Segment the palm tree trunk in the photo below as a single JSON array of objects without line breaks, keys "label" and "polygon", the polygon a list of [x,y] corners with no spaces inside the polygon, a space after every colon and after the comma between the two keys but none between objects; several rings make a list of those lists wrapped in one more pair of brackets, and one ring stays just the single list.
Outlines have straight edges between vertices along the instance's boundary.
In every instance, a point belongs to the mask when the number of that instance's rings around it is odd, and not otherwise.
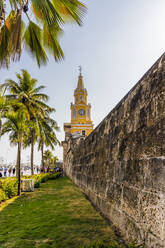
[{"label": "palm tree trunk", "polygon": [[18,166],[18,151],[17,149],[17,154],[16,167],[16,178],[18,178],[18,169],[19,171]]},{"label": "palm tree trunk", "polygon": [[22,143],[18,142],[18,155],[17,159],[18,165],[17,163],[18,171],[18,195],[22,194],[21,193],[21,144]]},{"label": "palm tree trunk", "polygon": [[31,146],[31,175],[34,175],[34,168],[33,163],[34,165],[34,132],[32,129],[32,133]]},{"label": "palm tree trunk", "polygon": [[44,171],[45,170],[44,165],[44,144],[41,140],[41,167],[43,170]]}]

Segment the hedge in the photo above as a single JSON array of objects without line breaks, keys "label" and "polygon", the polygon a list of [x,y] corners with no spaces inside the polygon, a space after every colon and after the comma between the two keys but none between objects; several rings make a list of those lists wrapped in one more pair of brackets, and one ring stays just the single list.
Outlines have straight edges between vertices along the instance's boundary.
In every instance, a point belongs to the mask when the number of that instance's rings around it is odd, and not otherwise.
[{"label": "hedge", "polygon": [[[6,178],[0,179],[0,203],[12,197],[17,195],[18,189],[18,180],[16,178],[12,177],[13,178]],[[33,178],[34,178],[34,186],[35,188],[39,188],[41,183],[43,183],[49,180],[55,179],[61,176],[61,172],[56,172],[58,173],[48,174],[50,173],[43,174],[39,174],[31,176],[23,176],[22,179]]]}]

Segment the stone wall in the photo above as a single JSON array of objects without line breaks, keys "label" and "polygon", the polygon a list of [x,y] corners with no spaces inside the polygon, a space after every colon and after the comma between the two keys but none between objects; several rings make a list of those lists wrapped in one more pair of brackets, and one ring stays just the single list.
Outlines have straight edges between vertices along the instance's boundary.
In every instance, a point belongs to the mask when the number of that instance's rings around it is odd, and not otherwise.
[{"label": "stone wall", "polygon": [[120,230],[121,234],[126,241],[130,241],[134,239],[149,248],[165,248],[165,55],[162,56],[143,77],[133,88],[86,139],[76,140],[70,139],[67,143],[67,149],[65,149],[64,168],[66,173],[83,191],[108,219]]}]

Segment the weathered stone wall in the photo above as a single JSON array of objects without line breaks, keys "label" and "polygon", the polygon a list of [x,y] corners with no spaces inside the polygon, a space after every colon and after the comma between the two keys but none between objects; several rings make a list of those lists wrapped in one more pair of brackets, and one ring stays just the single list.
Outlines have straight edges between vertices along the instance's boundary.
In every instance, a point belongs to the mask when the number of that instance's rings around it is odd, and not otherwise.
[{"label": "weathered stone wall", "polygon": [[87,138],[78,142],[73,140],[69,140],[64,163],[64,168],[68,176],[87,194],[90,199],[101,211],[120,231],[125,240],[128,241],[135,239],[149,248],[165,248],[165,55],[163,55],[134,87]]}]

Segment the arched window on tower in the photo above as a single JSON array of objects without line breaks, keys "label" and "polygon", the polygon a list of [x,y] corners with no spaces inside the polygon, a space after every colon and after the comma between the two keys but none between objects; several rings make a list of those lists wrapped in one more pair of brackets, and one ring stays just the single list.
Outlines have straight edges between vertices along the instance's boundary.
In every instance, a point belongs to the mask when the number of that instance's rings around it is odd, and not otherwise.
[{"label": "arched window on tower", "polygon": [[73,109],[73,118],[76,118],[76,109]]},{"label": "arched window on tower", "polygon": [[76,103],[78,103],[78,96],[76,96]]},{"label": "arched window on tower", "polygon": [[83,101],[83,97],[84,96],[80,95],[80,101]]}]

